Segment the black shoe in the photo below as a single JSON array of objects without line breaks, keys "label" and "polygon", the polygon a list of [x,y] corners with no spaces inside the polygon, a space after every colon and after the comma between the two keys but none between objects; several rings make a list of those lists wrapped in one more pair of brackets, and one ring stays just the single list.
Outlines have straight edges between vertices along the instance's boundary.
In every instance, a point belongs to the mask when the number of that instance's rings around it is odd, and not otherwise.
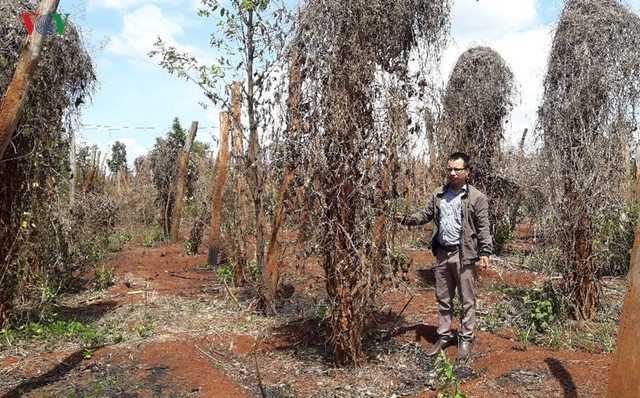
[{"label": "black shoe", "polygon": [[453,338],[451,337],[447,337],[441,336],[436,343],[435,343],[433,347],[426,351],[426,355],[429,356],[434,356],[438,355],[440,351],[445,349],[453,344]]},{"label": "black shoe", "polygon": [[463,340],[461,338],[458,344],[458,351],[456,357],[456,359],[461,360],[467,358],[471,352],[473,344],[473,339],[469,340]]}]

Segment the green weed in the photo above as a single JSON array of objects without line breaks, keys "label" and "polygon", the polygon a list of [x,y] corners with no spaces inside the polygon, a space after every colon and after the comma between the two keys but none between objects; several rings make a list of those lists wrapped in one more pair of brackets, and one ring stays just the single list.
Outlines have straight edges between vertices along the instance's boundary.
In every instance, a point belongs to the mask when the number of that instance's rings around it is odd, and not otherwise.
[{"label": "green weed", "polygon": [[106,344],[110,342],[118,343],[124,340],[121,334],[113,334],[109,326],[101,328],[93,325],[86,324],[73,320],[57,320],[43,323],[39,322],[28,322],[14,329],[5,329],[0,332],[0,344],[11,344],[18,340],[27,340],[31,339],[42,341],[46,347],[50,349],[54,347],[62,341],[74,341],[79,343],[84,347],[94,347]]},{"label": "green weed", "polygon": [[600,271],[600,276],[624,276],[629,272],[630,258],[630,254],[635,235],[636,226],[636,222],[640,213],[640,204],[635,204],[630,206],[626,206],[620,213],[603,216],[598,220],[598,231],[594,243],[594,247]]},{"label": "green weed", "polygon": [[261,280],[262,272],[256,260],[255,259],[250,262],[249,267],[250,272],[252,280],[255,281],[259,281]]},{"label": "green weed", "polygon": [[407,244],[410,248],[415,249],[420,249],[425,248],[428,246],[428,242],[425,242],[423,239],[419,238],[412,238],[408,240]]},{"label": "green weed", "polygon": [[156,330],[157,326],[154,322],[150,323],[147,323],[139,325],[135,327],[135,330],[139,337],[144,338],[151,336]]},{"label": "green weed", "polygon": [[513,232],[511,224],[506,220],[500,220],[496,226],[493,238],[494,253],[501,254],[504,248],[507,243],[515,241],[516,238]]},{"label": "green weed", "polygon": [[533,332],[538,333],[543,333],[548,331],[555,319],[553,302],[546,291],[541,287],[534,287],[526,293],[523,298],[524,314],[525,322],[528,323],[527,328]]},{"label": "green weed", "polygon": [[461,382],[454,373],[454,366],[448,360],[444,351],[441,350],[436,360],[434,369],[441,384],[436,391],[437,398],[466,398],[466,395],[462,391],[460,386]]},{"label": "green weed", "polygon": [[327,318],[327,314],[328,308],[326,304],[322,303],[321,303],[316,307],[316,311],[314,316],[314,320],[318,327],[323,328],[326,326]]},{"label": "green weed", "polygon": [[229,261],[225,263],[217,269],[216,273],[217,277],[220,281],[229,282],[233,279],[234,273],[234,268],[233,264]]},{"label": "green weed", "polygon": [[111,265],[108,266],[104,263],[100,265],[100,268],[96,267],[94,280],[96,289],[99,290],[105,290],[110,286],[114,285],[115,267]]},{"label": "green weed", "polygon": [[155,224],[149,231],[147,231],[144,237],[143,244],[144,247],[154,247],[158,243],[164,241],[165,237],[163,231]]},{"label": "green weed", "polygon": [[118,251],[122,250],[122,244],[129,242],[134,238],[131,232],[126,229],[115,229],[107,238],[108,246],[111,251]]},{"label": "green weed", "polygon": [[185,254],[187,255],[191,255],[196,254],[191,252],[191,248],[192,244],[191,237],[190,237],[185,240],[184,245]]}]

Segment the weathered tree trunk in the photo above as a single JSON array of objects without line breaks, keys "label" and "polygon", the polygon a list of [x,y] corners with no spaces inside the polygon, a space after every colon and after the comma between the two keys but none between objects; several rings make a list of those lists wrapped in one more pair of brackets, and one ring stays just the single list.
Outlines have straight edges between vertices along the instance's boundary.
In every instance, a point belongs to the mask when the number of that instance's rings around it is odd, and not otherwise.
[{"label": "weathered tree trunk", "polygon": [[245,283],[248,274],[247,245],[247,232],[251,223],[251,212],[249,200],[250,194],[244,175],[245,164],[243,139],[241,117],[241,106],[242,98],[241,91],[242,87],[240,82],[234,82],[232,86],[231,104],[232,106],[232,116],[231,118],[232,126],[233,167],[234,171],[233,176],[236,195],[238,203],[238,221],[236,224],[236,230],[231,233],[231,238],[233,239],[234,261],[234,285],[239,286]]},{"label": "weathered tree trunk", "polygon": [[121,186],[125,191],[125,192],[129,189],[130,185],[129,173],[125,167],[121,167],[118,171],[118,177],[120,181]]},{"label": "weathered tree trunk", "polygon": [[319,238],[326,279],[327,292],[332,301],[328,317],[331,328],[331,338],[335,346],[335,364],[340,367],[361,364],[365,359],[362,342],[367,306],[371,301],[372,273],[365,260],[366,254],[363,249],[363,232],[358,229],[358,211],[362,193],[357,185],[363,176],[364,171],[359,167],[364,155],[357,147],[360,132],[373,123],[370,114],[366,111],[369,99],[365,88],[372,78],[368,71],[357,77],[351,76],[346,60],[343,64],[337,64],[332,74],[334,78],[326,93],[336,105],[329,109],[327,117],[331,120],[341,120],[341,113],[348,103],[355,114],[344,126],[329,125],[327,133],[332,145],[327,145],[323,148],[328,172],[322,176],[320,190],[326,198],[326,202],[322,205],[322,218],[327,221],[322,227]]},{"label": "weathered tree trunk", "polygon": [[180,227],[184,193],[185,191],[189,157],[192,145],[196,135],[198,127],[198,121],[193,121],[184,146],[178,157],[178,163],[179,169],[178,180],[175,187],[175,200],[172,215],[172,219],[170,231],[170,241],[173,243],[177,242],[179,238]]},{"label": "weathered tree trunk", "polygon": [[277,237],[282,225],[286,218],[286,213],[284,202],[294,177],[293,172],[287,170],[281,182],[276,205],[272,221],[270,241],[267,248],[266,263],[265,269],[263,273],[263,280],[265,300],[271,305],[266,307],[267,314],[271,315],[275,314],[276,294],[279,281],[279,264],[283,249]]},{"label": "weathered tree trunk", "polygon": [[[252,195],[254,211],[254,223],[256,250],[256,261],[259,268],[263,274],[263,279],[266,270],[265,243],[264,237],[265,233],[264,218],[264,174],[258,130],[258,121],[255,100],[254,87],[255,85],[253,68],[255,56],[255,43],[254,39],[255,27],[253,21],[253,10],[247,9],[247,23],[245,24],[247,28],[247,55],[246,59],[247,65],[247,94],[248,98],[247,107],[247,112],[249,120],[249,144],[247,158],[247,181],[249,182]],[[273,303],[266,301],[266,308],[272,307]]]},{"label": "weathered tree trunk", "polygon": [[[425,126],[427,135],[427,139],[429,151],[429,173],[430,179],[429,184],[432,184],[432,186],[436,186],[440,184],[439,171],[439,165],[437,156],[437,152],[435,138],[435,120],[432,113],[429,109],[425,109]],[[448,156],[448,154],[440,154],[444,156]]]},{"label": "weathered tree trunk", "polygon": [[11,289],[6,289],[0,286],[0,329],[4,328],[7,324],[12,308],[13,295]]},{"label": "weathered tree trunk", "polygon": [[[45,37],[34,28],[32,35],[28,36],[26,40],[12,79],[0,105],[0,161],[3,157],[6,149],[22,115],[24,105],[31,81],[37,69],[38,64]],[[38,9],[38,14],[43,15],[47,15],[55,12],[59,4],[59,0],[43,0]]]},{"label": "weathered tree trunk", "polygon": [[[34,29],[33,33],[26,39],[12,78],[0,104],[0,162],[3,158],[6,150],[21,118],[31,82],[36,72],[45,37]],[[0,273],[0,330],[6,325],[12,306],[14,292],[3,279],[7,271],[3,269]],[[4,225],[0,225],[0,245],[12,245],[16,234]],[[60,0],[43,0],[37,12],[42,15],[55,12]],[[9,262],[9,259],[1,258],[2,263]],[[8,189],[3,181],[1,188]]]},{"label": "weathered tree trunk", "polygon": [[335,154],[327,153],[334,158],[328,160],[334,169],[342,168],[351,177],[340,184],[332,178],[324,180],[323,192],[331,193],[325,212],[325,218],[331,220],[340,220],[340,224],[331,225],[323,230],[320,239],[323,249],[323,266],[327,277],[326,282],[327,292],[332,301],[329,317],[331,328],[331,338],[335,345],[335,364],[340,367],[362,363],[365,357],[362,344],[362,338],[364,327],[365,310],[364,306],[369,296],[369,281],[364,275],[366,266],[364,262],[363,254],[358,251],[357,244],[352,241],[355,230],[356,211],[353,182],[358,180],[359,175],[355,164],[345,165]]},{"label": "weathered tree trunk", "polygon": [[565,185],[565,193],[569,199],[569,206],[570,212],[565,211],[564,217],[570,218],[564,221],[569,225],[576,223],[571,232],[571,236],[567,243],[571,246],[566,248],[571,255],[571,262],[569,266],[567,282],[571,291],[571,301],[570,316],[574,319],[580,319],[591,320],[596,314],[599,299],[598,295],[597,272],[593,257],[593,238],[591,233],[592,229],[586,211],[575,194],[571,181]]},{"label": "weathered tree trunk", "polygon": [[[631,255],[631,261],[629,273],[627,279],[627,289],[624,300],[620,325],[618,333],[616,350],[613,357],[609,379],[607,398],[640,397],[640,379],[637,375],[637,371],[640,367],[640,321],[640,224],[636,226],[635,240]],[[640,195],[640,189],[637,194]]]},{"label": "weathered tree trunk", "polygon": [[217,175],[216,182],[212,198],[211,221],[211,228],[209,244],[208,261],[209,266],[213,267],[217,266],[218,254],[222,244],[221,218],[222,214],[222,198],[227,177],[229,158],[229,118],[227,112],[220,112],[220,132],[221,134],[220,147],[215,167]]},{"label": "weathered tree trunk", "polygon": [[[280,185],[275,209],[271,224],[271,235],[267,250],[265,265],[263,272],[263,280],[265,299],[267,304],[266,309],[268,314],[275,314],[276,295],[279,279],[279,263],[282,252],[282,248],[277,236],[280,229],[286,218],[285,202],[288,197],[294,177],[292,166],[295,164],[295,159],[289,159],[284,169],[284,175]],[[299,135],[302,117],[299,108],[302,101],[302,84],[301,80],[303,60],[299,51],[294,51],[291,61],[289,80],[289,95],[287,103],[287,127],[290,131],[290,136],[295,140]]]}]

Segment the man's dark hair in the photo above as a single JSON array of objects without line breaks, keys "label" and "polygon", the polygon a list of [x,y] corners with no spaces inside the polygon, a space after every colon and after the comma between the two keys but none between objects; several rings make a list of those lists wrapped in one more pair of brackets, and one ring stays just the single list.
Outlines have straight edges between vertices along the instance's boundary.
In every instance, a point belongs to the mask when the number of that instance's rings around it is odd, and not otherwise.
[{"label": "man's dark hair", "polygon": [[469,156],[465,153],[461,152],[454,152],[448,157],[448,161],[454,161],[460,159],[462,159],[464,163],[464,167],[471,170],[472,166],[471,161]]}]

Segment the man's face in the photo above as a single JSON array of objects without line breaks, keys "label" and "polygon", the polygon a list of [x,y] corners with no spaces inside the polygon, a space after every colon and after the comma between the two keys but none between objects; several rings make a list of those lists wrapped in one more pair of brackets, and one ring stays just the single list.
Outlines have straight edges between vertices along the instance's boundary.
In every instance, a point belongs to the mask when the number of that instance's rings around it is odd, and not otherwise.
[{"label": "man's face", "polygon": [[455,186],[460,186],[466,182],[466,178],[468,174],[468,169],[465,168],[463,159],[457,159],[455,160],[449,160],[445,171],[448,179],[451,184]]}]

